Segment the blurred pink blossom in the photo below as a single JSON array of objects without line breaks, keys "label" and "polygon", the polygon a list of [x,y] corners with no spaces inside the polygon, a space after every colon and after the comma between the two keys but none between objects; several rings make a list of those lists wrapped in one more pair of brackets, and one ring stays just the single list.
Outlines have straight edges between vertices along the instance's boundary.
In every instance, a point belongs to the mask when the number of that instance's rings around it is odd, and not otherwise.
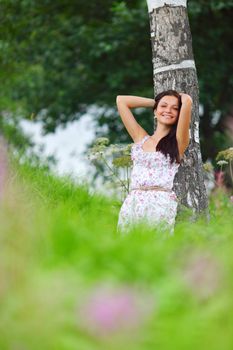
[{"label": "blurred pink blossom", "polygon": [[215,258],[208,254],[199,253],[190,257],[189,261],[186,261],[186,265],[184,269],[184,274],[183,276],[187,286],[192,292],[194,294],[201,299],[206,299],[212,296],[219,288],[221,284],[222,280],[222,271],[219,264]]},{"label": "blurred pink blossom", "polygon": [[7,146],[2,136],[0,136],[0,200],[2,200],[3,199],[5,190],[7,177],[8,171],[7,151]]},{"label": "blurred pink blossom", "polygon": [[216,171],[215,174],[216,185],[219,187],[223,187],[224,185],[224,172],[222,171]]},{"label": "blurred pink blossom", "polygon": [[139,328],[151,313],[152,311],[153,302],[152,297],[140,292],[129,286],[113,287],[101,285],[95,288],[85,299],[79,311],[80,320],[85,329],[96,335],[103,336],[113,335],[113,334],[126,331],[132,329]]}]

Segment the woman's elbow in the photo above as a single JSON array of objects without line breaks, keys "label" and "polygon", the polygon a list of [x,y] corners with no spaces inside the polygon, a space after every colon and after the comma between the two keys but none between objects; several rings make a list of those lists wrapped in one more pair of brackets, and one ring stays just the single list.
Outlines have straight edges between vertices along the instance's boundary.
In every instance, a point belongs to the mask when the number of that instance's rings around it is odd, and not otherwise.
[{"label": "woman's elbow", "polygon": [[122,101],[122,96],[121,95],[117,95],[116,99],[116,103],[120,103],[118,102]]}]

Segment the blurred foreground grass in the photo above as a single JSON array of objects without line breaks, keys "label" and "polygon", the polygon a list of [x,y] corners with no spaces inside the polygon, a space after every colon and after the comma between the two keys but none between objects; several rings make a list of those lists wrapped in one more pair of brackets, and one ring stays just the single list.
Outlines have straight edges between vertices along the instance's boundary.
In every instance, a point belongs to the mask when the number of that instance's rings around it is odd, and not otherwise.
[{"label": "blurred foreground grass", "polygon": [[165,237],[159,233],[140,228],[128,235],[119,237],[116,231],[116,227],[120,203],[115,199],[108,199],[100,195],[89,193],[87,186],[75,186],[68,178],[58,179],[41,169],[34,169],[27,165],[13,164],[8,181],[8,189],[1,205],[0,218],[1,232],[0,281],[0,350],[22,350],[91,350],[96,349],[107,350],[123,348],[128,350],[161,349],[233,349],[233,334],[231,330],[233,322],[233,278],[232,274],[233,262],[232,246],[233,240],[232,218],[233,206],[226,194],[220,192],[210,197],[210,212],[211,218],[209,223],[202,219],[194,223],[182,217],[178,218],[174,236]]}]

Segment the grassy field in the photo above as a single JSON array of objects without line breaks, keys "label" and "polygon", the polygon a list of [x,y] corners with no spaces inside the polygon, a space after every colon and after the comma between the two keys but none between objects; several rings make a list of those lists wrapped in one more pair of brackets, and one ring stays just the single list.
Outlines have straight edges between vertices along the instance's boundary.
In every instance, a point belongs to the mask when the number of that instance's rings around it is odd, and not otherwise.
[{"label": "grassy field", "polygon": [[170,349],[188,350],[197,349],[233,349],[233,334],[231,330],[233,322],[233,256],[232,252],[233,234],[233,205],[226,194],[217,191],[210,199],[210,221],[200,220],[192,223],[185,217],[178,218],[174,236],[165,237],[159,233],[140,228],[125,236],[119,236],[116,231],[117,218],[121,203],[114,198],[109,199],[97,194],[90,194],[87,187],[74,185],[68,178],[56,178],[43,169],[34,169],[27,165],[13,164],[8,181],[8,189],[2,202],[0,214],[1,218],[0,238],[1,242],[0,271],[1,282],[0,289],[0,350],[113,350],[121,348],[129,350]]}]

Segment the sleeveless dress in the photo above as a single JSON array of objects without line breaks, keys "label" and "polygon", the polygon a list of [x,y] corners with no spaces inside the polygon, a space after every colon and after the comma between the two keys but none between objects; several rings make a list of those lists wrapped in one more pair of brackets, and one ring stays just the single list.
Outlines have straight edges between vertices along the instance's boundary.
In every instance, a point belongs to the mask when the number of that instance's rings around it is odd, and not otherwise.
[{"label": "sleeveless dress", "polygon": [[172,190],[174,177],[178,170],[180,164],[175,162],[171,164],[170,161],[170,155],[165,156],[161,151],[144,151],[142,146],[147,139],[151,137],[147,134],[141,141],[133,144],[131,150],[131,158],[133,162],[133,166],[131,174],[129,193],[125,199],[120,209],[117,227],[117,231],[123,233],[127,233],[135,224],[143,222],[154,228],[155,227],[162,229],[169,230],[170,234],[174,234],[174,227],[177,210],[178,201],[174,191],[168,192],[157,190],[132,190],[141,186],[160,186]]}]

